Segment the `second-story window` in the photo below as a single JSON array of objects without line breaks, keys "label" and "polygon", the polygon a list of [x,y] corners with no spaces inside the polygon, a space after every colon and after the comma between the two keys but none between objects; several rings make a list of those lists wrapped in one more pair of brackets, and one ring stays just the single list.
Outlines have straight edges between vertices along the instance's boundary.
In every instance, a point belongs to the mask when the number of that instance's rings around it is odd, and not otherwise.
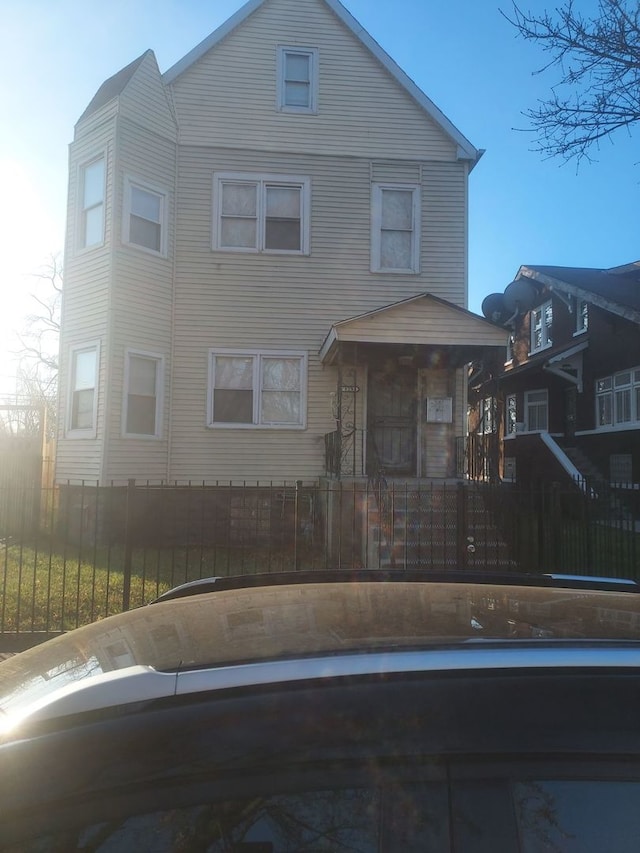
[{"label": "second-story window", "polygon": [[213,248],[233,251],[309,254],[309,231],[310,183],[308,178],[301,177],[270,175],[255,175],[243,173],[215,173],[214,178],[214,207]]},{"label": "second-story window", "polygon": [[417,273],[419,268],[420,190],[416,185],[396,184],[374,184],[372,190],[371,271],[376,272]]},{"label": "second-story window", "polygon": [[125,183],[125,193],[123,223],[123,242],[156,254],[165,254],[165,215],[166,199],[164,194],[140,183],[127,179]]},{"label": "second-story window", "polygon": [[80,196],[81,202],[79,244],[79,249],[89,248],[101,245],[104,241],[104,208],[105,186],[105,163],[104,158],[100,157],[82,166],[80,172]]},{"label": "second-story window", "polygon": [[550,300],[530,312],[531,330],[531,353],[536,352],[552,345],[552,333],[553,313],[551,300]]},{"label": "second-story window", "polygon": [[586,300],[575,297],[575,319],[576,323],[575,328],[575,334],[579,334],[588,330],[589,316],[589,305]]},{"label": "second-story window", "polygon": [[277,61],[278,90],[277,105],[279,110],[286,112],[317,113],[318,67],[318,52],[316,48],[280,46],[278,50]]}]

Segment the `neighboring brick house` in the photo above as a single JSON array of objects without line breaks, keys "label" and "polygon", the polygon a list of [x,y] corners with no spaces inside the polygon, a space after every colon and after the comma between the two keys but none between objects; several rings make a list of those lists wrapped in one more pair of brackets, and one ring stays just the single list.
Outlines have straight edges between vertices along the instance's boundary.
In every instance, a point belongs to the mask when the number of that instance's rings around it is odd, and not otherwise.
[{"label": "neighboring brick house", "polygon": [[[521,483],[592,478],[627,487],[640,484],[640,262],[607,269],[524,265],[503,293],[487,296],[482,307],[488,317],[511,331],[510,358],[504,365],[495,359],[476,364],[471,376],[471,430],[479,444],[499,451],[483,472]],[[482,475],[482,464],[477,464],[478,474]]]}]

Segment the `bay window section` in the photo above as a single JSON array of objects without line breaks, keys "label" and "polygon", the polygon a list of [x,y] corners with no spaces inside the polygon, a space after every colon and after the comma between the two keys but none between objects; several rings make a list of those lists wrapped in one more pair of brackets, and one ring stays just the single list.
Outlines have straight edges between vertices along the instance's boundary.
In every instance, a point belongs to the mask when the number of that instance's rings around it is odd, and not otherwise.
[{"label": "bay window section", "polygon": [[125,203],[123,219],[123,242],[130,245],[143,249],[155,254],[166,255],[165,238],[165,220],[166,198],[165,194],[126,178],[125,185]]},{"label": "bay window section", "polygon": [[306,396],[306,354],[297,352],[276,353],[255,351],[247,352],[236,352],[219,350],[210,352],[209,412],[208,425],[214,426],[303,428],[305,424]]},{"label": "bay window section", "polygon": [[70,352],[69,395],[69,403],[67,421],[67,434],[71,433],[84,437],[95,437],[96,427],[98,358],[99,348],[96,343],[84,346],[73,347]]},{"label": "bay window section", "polygon": [[79,245],[81,249],[96,247],[102,245],[104,241],[104,209],[105,187],[105,158],[100,157],[82,166],[80,170],[80,224]]},{"label": "bay window section", "polygon": [[163,356],[135,351],[128,351],[126,356],[125,379],[125,392],[123,422],[123,432],[126,436],[147,437],[155,438],[160,436],[163,370]]}]

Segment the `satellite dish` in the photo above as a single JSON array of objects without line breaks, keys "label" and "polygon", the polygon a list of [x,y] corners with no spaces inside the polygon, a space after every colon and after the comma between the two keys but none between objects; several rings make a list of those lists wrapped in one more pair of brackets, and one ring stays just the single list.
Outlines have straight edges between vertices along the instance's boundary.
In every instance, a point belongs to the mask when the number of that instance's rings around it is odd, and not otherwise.
[{"label": "satellite dish", "polygon": [[482,303],[481,310],[486,319],[492,322],[502,324],[507,318],[504,302],[504,294],[500,293],[492,293],[485,297]]},{"label": "satellite dish", "polygon": [[504,294],[504,304],[507,312],[512,315],[518,311],[522,314],[532,309],[537,301],[539,293],[537,286],[531,281],[525,278],[521,278],[513,281],[506,288]]}]

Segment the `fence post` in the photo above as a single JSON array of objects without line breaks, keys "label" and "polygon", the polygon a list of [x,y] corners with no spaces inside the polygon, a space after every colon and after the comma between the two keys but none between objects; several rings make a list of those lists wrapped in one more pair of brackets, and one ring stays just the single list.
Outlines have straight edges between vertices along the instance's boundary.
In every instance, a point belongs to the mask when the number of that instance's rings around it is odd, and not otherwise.
[{"label": "fence post", "polygon": [[300,491],[303,481],[299,480],[295,480],[294,513],[294,568],[297,572],[299,568],[299,560],[298,545],[299,529]]},{"label": "fence post", "polygon": [[127,611],[130,607],[131,580],[132,572],[132,554],[133,550],[132,537],[132,519],[133,501],[135,490],[135,479],[128,479],[125,507],[125,541],[124,556],[123,579],[123,611]]},{"label": "fence post", "polygon": [[466,569],[468,562],[467,538],[468,528],[467,487],[460,481],[457,485],[456,501],[457,519],[456,529],[457,533],[457,569]]}]

